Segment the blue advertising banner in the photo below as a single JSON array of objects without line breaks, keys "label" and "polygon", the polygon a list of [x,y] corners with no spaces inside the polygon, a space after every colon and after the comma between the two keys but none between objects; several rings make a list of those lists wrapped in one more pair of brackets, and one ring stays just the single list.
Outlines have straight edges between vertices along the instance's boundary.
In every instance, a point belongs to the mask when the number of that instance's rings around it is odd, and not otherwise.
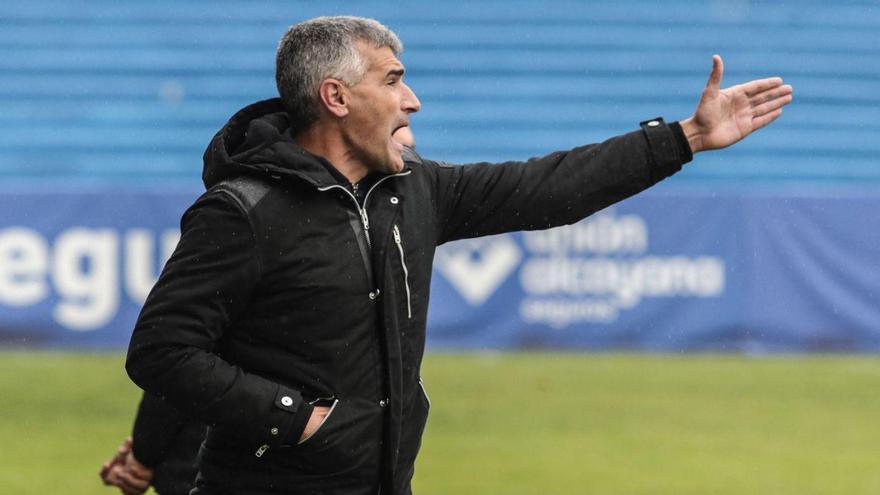
[{"label": "blue advertising banner", "polygon": [[199,194],[192,191],[171,192],[166,189],[142,190],[115,189],[32,191],[6,188],[0,197],[0,342],[9,345],[99,348],[124,348],[142,304],[179,239],[179,217]]},{"label": "blue advertising banner", "polygon": [[[453,243],[437,249],[427,342],[431,348],[521,349],[526,348],[584,349],[766,351],[880,350],[880,214],[880,192],[847,188],[835,191],[795,189],[713,191],[660,187],[608,209],[574,225],[538,232],[515,233]],[[0,197],[0,342],[5,345],[124,349],[140,307],[179,237],[178,218],[199,192],[161,189],[115,190],[96,189],[28,193],[25,189],[6,190]]]},{"label": "blue advertising banner", "polygon": [[678,350],[805,351],[843,350],[880,351],[880,214],[880,193],[793,191],[712,193],[704,190],[689,193],[677,190],[672,194],[645,193],[597,214],[577,224],[546,231],[509,234],[442,247],[437,255],[429,339],[434,346],[455,347]]}]

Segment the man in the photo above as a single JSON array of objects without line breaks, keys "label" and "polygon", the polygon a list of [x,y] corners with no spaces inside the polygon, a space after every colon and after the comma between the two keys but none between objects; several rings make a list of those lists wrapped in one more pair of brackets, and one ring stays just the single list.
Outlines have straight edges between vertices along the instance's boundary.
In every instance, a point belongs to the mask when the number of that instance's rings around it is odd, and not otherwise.
[{"label": "man", "polygon": [[792,90],[775,77],[720,90],[722,60],[714,56],[712,72],[694,116],[675,124],[653,119],[627,135],[527,162],[449,166],[418,158],[407,163],[392,136],[421,105],[403,79],[404,69],[397,56],[402,49],[398,37],[374,20],[346,17],[317,18],[294,26],[284,35],[277,52],[276,78],[281,98],[257,103],[238,112],[216,136],[206,152],[203,179],[209,189],[183,216],[181,240],[146,302],[133,334],[126,367],[136,384],[211,424],[202,449],[195,493],[284,493],[407,494],[430,405],[419,382],[434,247],[456,239],[568,224],[638,192],[678,171],[696,152],[729,146],[778,117]]},{"label": "man", "polygon": [[[132,435],[119,446],[115,455],[101,466],[99,474],[105,485],[118,487],[125,495],[137,495],[143,493],[152,485],[159,495],[187,495],[193,487],[197,471],[197,454],[204,437],[206,425],[200,421],[189,418],[178,410],[152,394],[144,393],[138,407],[135,418]],[[404,155],[410,161],[415,159],[415,139],[410,127],[401,127],[394,132],[393,138],[405,147]]]}]

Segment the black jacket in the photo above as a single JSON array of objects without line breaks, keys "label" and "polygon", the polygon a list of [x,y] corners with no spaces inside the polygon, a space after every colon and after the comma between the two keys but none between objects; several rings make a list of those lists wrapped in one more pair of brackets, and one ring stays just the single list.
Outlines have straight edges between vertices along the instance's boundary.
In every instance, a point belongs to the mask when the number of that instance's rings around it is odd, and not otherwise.
[{"label": "black jacket", "polygon": [[[237,113],[215,137],[205,154],[204,181],[209,188],[181,218],[182,238],[145,304],[132,337],[126,367],[136,384],[211,424],[202,452],[199,487],[226,487],[234,493],[370,493],[407,494],[429,406],[418,376],[424,347],[429,285],[435,247],[448,241],[512,231],[541,229],[569,224],[648,187],[680,169],[692,157],[679,127],[656,120],[639,130],[604,142],[521,162],[451,166],[414,157],[401,173],[380,178],[368,193],[363,211],[349,192],[330,175],[328,162],[297,147],[288,131],[287,116],[276,98],[251,105]],[[311,401],[328,398],[334,409],[320,429],[304,443],[296,444],[312,411]]]}]

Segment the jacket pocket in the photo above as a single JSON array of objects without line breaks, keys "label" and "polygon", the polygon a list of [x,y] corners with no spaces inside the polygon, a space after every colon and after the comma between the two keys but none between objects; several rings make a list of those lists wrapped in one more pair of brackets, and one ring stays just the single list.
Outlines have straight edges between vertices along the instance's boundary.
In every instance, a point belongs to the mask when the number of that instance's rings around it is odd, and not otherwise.
[{"label": "jacket pocket", "polygon": [[303,439],[298,442],[297,445],[302,445],[306,443],[320,433],[324,428],[324,427],[330,419],[339,403],[339,399],[334,399],[327,413],[324,417],[321,422],[315,430],[309,435]]},{"label": "jacket pocket", "polygon": [[404,279],[407,307],[407,316],[410,320],[412,316],[411,293],[409,285],[408,274],[408,269],[406,265],[404,250],[402,243],[402,237],[398,227],[395,223],[392,228],[393,237],[399,253],[401,266],[404,274]]},{"label": "jacket pocket", "polygon": [[355,397],[344,397],[337,401],[335,406],[316,431],[301,443],[281,446],[270,451],[272,469],[311,476],[319,476],[346,472],[350,475],[355,470],[375,465],[376,470],[381,456],[383,417],[380,409],[373,401]]}]

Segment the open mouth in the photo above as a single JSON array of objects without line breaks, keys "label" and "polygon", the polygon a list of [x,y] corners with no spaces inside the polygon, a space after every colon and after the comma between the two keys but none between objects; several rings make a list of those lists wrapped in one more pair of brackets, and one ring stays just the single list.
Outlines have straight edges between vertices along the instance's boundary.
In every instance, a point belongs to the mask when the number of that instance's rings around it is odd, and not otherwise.
[{"label": "open mouth", "polygon": [[405,143],[397,139],[396,134],[399,130],[403,128],[408,127],[408,123],[404,123],[392,129],[391,136],[391,140],[396,146],[402,150],[403,147]]},{"label": "open mouth", "polygon": [[408,127],[408,122],[404,122],[397,126],[398,127],[393,128],[392,133],[391,131],[392,136],[399,130],[405,127]]}]

